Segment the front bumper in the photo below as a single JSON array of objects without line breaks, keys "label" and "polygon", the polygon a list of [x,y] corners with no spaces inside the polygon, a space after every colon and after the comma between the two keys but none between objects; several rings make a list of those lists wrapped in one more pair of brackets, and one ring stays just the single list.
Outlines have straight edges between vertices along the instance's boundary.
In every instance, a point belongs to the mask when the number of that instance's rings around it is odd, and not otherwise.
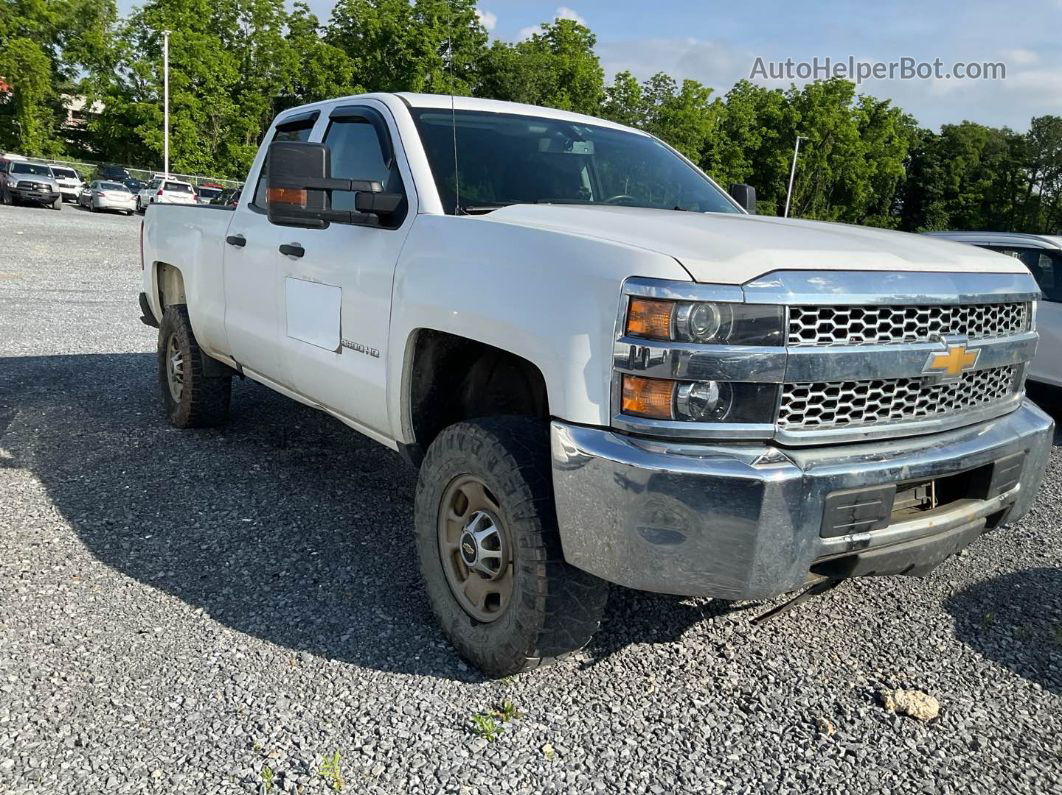
[{"label": "front bumper", "polygon": [[57,191],[39,191],[30,189],[18,188],[12,188],[11,193],[14,197],[23,202],[34,202],[44,204],[52,204],[61,194]]},{"label": "front bumper", "polygon": [[[1054,421],[1026,400],[1017,410],[988,422],[929,436],[817,448],[781,449],[765,444],[733,445],[655,441],[554,421],[551,428],[554,487],[564,554],[567,562],[614,583],[641,590],[732,599],[771,598],[824,576],[856,576],[872,574],[923,574],[987,529],[1022,516],[1029,509],[1042,479],[1053,438]],[[1002,467],[1002,459],[1019,462],[1020,472],[1009,476],[1005,490],[957,500],[914,516],[896,514],[887,526],[864,532],[822,538],[828,495],[849,489],[920,482],[977,470],[978,477]]]}]

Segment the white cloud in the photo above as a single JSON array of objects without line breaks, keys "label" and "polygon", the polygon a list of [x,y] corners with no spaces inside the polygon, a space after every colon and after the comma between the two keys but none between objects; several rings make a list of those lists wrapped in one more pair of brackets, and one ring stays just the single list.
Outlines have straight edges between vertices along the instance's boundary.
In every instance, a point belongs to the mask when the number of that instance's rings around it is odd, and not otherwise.
[{"label": "white cloud", "polygon": [[488,32],[492,32],[495,28],[497,24],[497,15],[489,11],[477,8],[476,12],[480,22]]},{"label": "white cloud", "polygon": [[1019,65],[1028,65],[1036,62],[1040,59],[1038,53],[1028,49],[1020,48],[1004,49],[1000,50],[1000,55],[1012,63]]},{"label": "white cloud", "polygon": [[587,25],[586,20],[574,10],[565,6],[557,7],[556,15],[556,19],[571,20],[583,25]]},{"label": "white cloud", "polygon": [[533,35],[541,30],[540,26],[536,25],[532,25],[520,29],[517,34],[517,41],[522,41],[528,39]]}]

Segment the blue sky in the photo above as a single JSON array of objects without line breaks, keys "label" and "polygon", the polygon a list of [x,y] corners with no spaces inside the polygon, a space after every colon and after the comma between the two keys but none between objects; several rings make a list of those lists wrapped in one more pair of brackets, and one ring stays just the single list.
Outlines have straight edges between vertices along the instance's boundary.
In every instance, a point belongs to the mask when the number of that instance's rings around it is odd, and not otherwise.
[{"label": "blue sky", "polygon": [[[860,91],[895,101],[927,127],[967,119],[1024,130],[1033,115],[1062,114],[1062,0],[897,0],[875,3],[817,0],[798,3],[775,0],[662,0],[614,2],[607,0],[564,0],[564,4],[534,0],[481,0],[479,9],[493,36],[507,40],[518,39],[539,23],[561,15],[584,20],[598,36],[598,52],[608,75],[627,68],[643,79],[658,71],[699,80],[724,94],[735,81],[749,75],[755,61],[810,60],[814,57],[889,62],[907,56],[923,62],[941,58],[947,71],[955,61],[1006,63],[1006,80],[867,80]],[[328,19],[333,0],[309,0],[322,19]],[[762,84],[787,86],[790,81],[756,80]]]}]

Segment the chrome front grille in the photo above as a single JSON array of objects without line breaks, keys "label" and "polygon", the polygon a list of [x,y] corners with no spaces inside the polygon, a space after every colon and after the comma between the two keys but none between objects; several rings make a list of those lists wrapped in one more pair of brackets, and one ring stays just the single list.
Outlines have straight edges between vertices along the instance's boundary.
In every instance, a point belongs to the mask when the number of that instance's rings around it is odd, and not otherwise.
[{"label": "chrome front grille", "polygon": [[788,430],[809,430],[900,423],[960,413],[1005,399],[1015,391],[1017,369],[1014,365],[965,373],[955,381],[933,383],[921,378],[905,378],[857,381],[794,383],[783,384],[778,420],[778,427]]},{"label": "chrome front grille", "polygon": [[1030,308],[1028,302],[1009,302],[959,305],[863,306],[791,306],[787,341],[789,346],[828,346],[925,342],[951,335],[965,336],[972,340],[1001,337],[1020,333],[1030,329]]}]

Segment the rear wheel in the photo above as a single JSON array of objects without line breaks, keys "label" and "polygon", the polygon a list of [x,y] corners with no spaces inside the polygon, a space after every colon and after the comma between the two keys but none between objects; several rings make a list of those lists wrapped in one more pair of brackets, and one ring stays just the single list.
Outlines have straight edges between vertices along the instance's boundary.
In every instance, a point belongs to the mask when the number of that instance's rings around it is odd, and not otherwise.
[{"label": "rear wheel", "polygon": [[546,664],[583,647],[597,629],[607,599],[608,583],[567,564],[563,559],[553,500],[548,428],[544,422],[522,417],[497,417],[459,423],[444,430],[432,444],[421,468],[416,497],[416,534],[421,570],[436,619],[459,653],[490,676],[504,676]]},{"label": "rear wheel", "polygon": [[186,307],[182,305],[171,305],[165,309],[159,330],[158,356],[159,380],[163,402],[169,422],[178,428],[211,427],[224,423],[228,416],[231,392],[231,374],[223,365],[210,359],[201,350],[192,331]]}]

